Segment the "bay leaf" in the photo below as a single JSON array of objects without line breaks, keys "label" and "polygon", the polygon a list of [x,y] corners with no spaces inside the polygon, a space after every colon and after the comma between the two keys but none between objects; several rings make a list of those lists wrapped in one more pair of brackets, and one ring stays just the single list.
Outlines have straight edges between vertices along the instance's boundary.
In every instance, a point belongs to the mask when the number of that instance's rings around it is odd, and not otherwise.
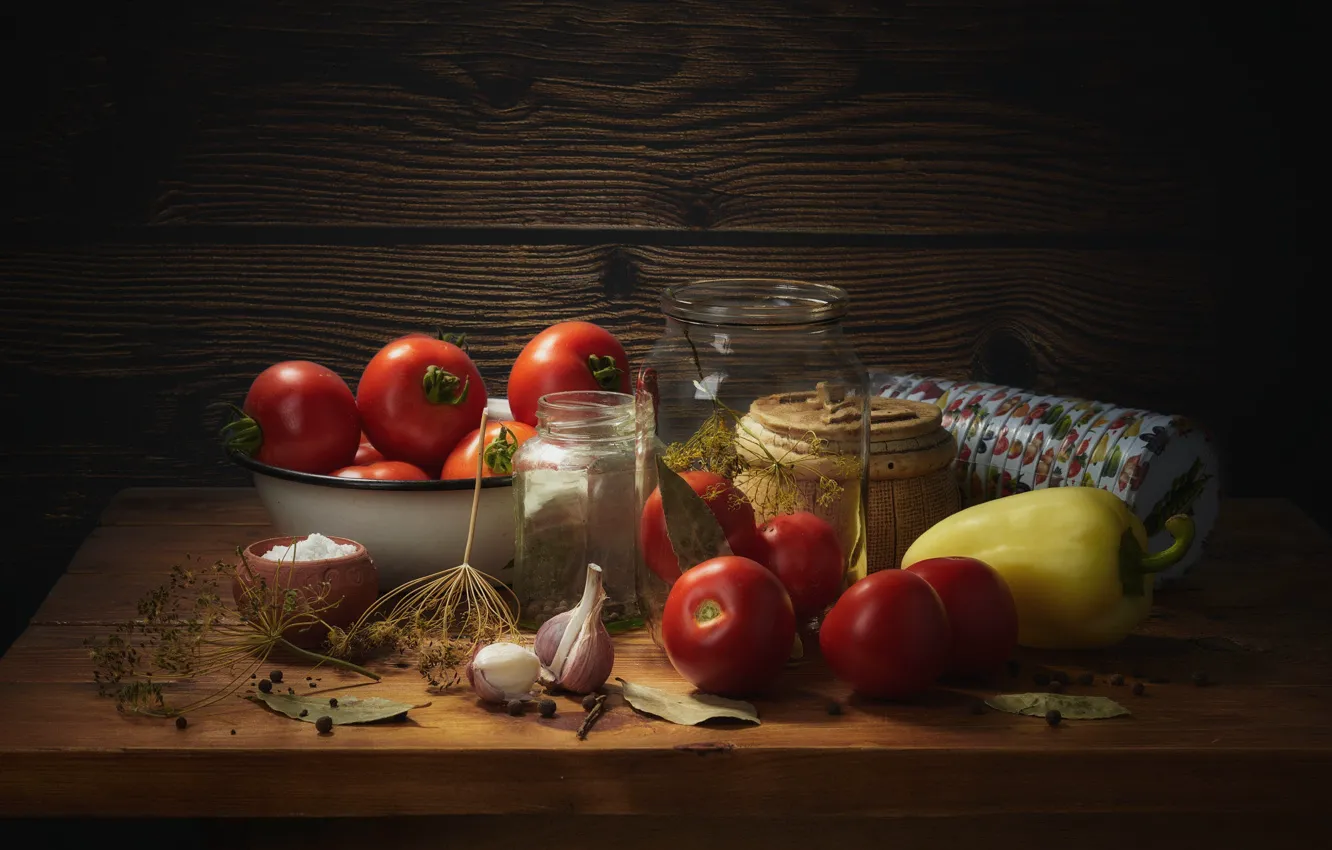
[{"label": "bay leaf", "polygon": [[657,462],[658,477],[667,536],[682,573],[704,561],[720,556],[733,554],[727,542],[725,533],[706,501],[658,455]]},{"label": "bay leaf", "polygon": [[695,725],[712,719],[738,719],[756,724],[760,723],[756,708],[750,703],[707,694],[677,694],[646,686],[633,683],[618,677],[625,701],[635,709],[680,725]]},{"label": "bay leaf", "polygon": [[[260,692],[247,697],[253,701],[264,703],[270,708],[293,719],[313,723],[321,716],[330,716],[335,725],[363,724],[389,720],[404,720],[407,712],[412,709],[428,707],[431,703],[412,705],[377,697],[368,698],[340,697],[336,707],[330,705],[328,696],[298,695]],[[307,712],[303,717],[301,711]]]},{"label": "bay leaf", "polygon": [[1017,694],[999,694],[984,701],[992,708],[1014,714],[1043,717],[1051,709],[1058,710],[1063,719],[1101,719],[1129,715],[1131,711],[1108,697],[1049,693],[1021,693]]}]

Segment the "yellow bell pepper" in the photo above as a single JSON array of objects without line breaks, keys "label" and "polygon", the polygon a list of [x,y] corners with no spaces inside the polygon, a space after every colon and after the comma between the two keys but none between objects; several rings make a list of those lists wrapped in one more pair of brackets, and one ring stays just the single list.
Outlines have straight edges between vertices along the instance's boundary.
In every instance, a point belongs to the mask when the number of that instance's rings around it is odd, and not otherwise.
[{"label": "yellow bell pepper", "polygon": [[1030,648],[1079,649],[1114,645],[1145,620],[1152,605],[1153,574],[1177,562],[1187,551],[1195,534],[1192,518],[1182,515],[1171,517],[1165,524],[1175,541],[1160,553],[1146,554],[1148,542],[1143,524],[1120,498],[1107,491],[1091,487],[1067,486],[1029,491],[974,505],[941,520],[920,536],[905,552],[902,567],[933,557],[966,556],[986,562],[1001,574],[1013,595],[1019,618],[1019,643]]}]

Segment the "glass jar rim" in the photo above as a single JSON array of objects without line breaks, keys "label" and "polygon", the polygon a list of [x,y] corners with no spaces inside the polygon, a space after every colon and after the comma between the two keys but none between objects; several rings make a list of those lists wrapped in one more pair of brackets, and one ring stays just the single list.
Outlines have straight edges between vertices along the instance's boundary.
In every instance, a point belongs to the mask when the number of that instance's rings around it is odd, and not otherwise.
[{"label": "glass jar rim", "polygon": [[661,295],[661,311],[671,318],[688,322],[713,325],[755,325],[770,326],[815,324],[837,321],[846,314],[850,297],[842,288],[831,285],[779,278],[712,278],[666,288]]},{"label": "glass jar rim", "polygon": [[539,433],[564,439],[599,440],[620,438],[626,435],[626,428],[633,425],[636,415],[633,396],[625,393],[597,390],[573,390],[550,393],[539,397],[537,405],[537,429]]}]

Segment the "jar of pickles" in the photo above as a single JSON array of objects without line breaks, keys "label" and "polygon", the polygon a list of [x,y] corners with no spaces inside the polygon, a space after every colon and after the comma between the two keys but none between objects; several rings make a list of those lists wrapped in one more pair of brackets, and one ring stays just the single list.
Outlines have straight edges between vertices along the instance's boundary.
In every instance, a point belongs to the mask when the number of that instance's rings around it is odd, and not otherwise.
[{"label": "jar of pickles", "polygon": [[870,406],[867,374],[842,327],[850,301],[845,291],[831,286],[787,280],[723,279],[701,281],[666,289],[660,299],[665,327],[638,372],[635,392],[637,496],[641,507],[637,589],[639,610],[660,645],[660,617],[672,582],[688,564],[677,558],[665,521],[658,474],[663,468],[683,477],[711,508],[726,536],[729,551],[763,562],[767,555],[757,527],[776,515],[810,511],[828,523],[835,532],[847,584],[866,572],[866,484]]},{"label": "jar of pickles", "polygon": [[514,456],[513,482],[516,516],[514,591],[521,603],[523,620],[537,626],[556,614],[574,608],[583,591],[590,562],[601,566],[607,599],[602,609],[603,620],[637,622],[637,603],[635,578],[638,518],[635,497],[635,409],[632,395],[601,391],[567,391],[541,396],[537,408],[537,435],[523,443]]}]

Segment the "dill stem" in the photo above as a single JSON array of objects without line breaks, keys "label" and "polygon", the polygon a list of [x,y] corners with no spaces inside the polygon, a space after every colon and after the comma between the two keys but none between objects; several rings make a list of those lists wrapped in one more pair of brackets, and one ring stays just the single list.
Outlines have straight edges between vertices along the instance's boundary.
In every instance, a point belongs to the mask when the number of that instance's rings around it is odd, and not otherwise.
[{"label": "dill stem", "polygon": [[306,660],[319,664],[328,664],[335,667],[359,674],[377,681],[381,680],[381,676],[367,669],[349,661],[328,656],[300,648],[284,638],[278,637],[275,642],[274,646],[280,646]]}]

